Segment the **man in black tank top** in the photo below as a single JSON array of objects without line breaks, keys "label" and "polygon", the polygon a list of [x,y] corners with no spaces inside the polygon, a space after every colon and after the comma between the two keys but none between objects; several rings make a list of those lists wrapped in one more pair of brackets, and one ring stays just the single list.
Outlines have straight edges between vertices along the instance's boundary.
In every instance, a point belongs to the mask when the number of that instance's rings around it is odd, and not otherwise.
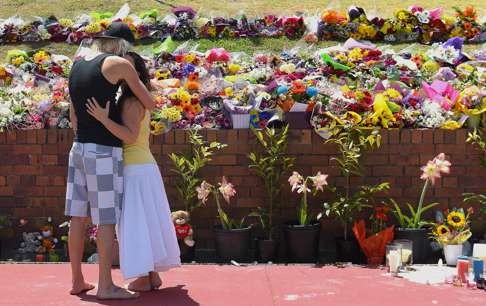
[{"label": "man in black tank top", "polygon": [[[88,99],[94,97],[104,108],[108,101],[114,102],[119,88],[119,84],[123,77],[113,78],[113,72],[109,77],[118,81],[110,81],[104,71],[105,60],[113,59],[123,64],[123,59],[116,56],[123,56],[134,41],[134,37],[128,26],[122,23],[113,23],[105,33],[93,42],[93,54],[75,61],[69,77],[69,89],[72,102],[70,111],[75,137],[69,156],[65,214],[72,217],[69,235],[69,251],[71,263],[73,282],[71,294],[78,294],[95,288],[90,284],[85,282],[81,269],[81,264],[84,248],[85,227],[88,217],[98,226],[97,242],[99,255],[99,282],[97,295],[98,299],[127,299],[137,297],[138,295],[114,285],[111,276],[112,253],[114,241],[115,227],[120,215],[123,191],[123,179],[122,142],[87,112],[86,104]],[[115,103],[110,103],[109,117],[121,124],[120,113]],[[127,71],[126,76],[139,79],[136,72]]]}]

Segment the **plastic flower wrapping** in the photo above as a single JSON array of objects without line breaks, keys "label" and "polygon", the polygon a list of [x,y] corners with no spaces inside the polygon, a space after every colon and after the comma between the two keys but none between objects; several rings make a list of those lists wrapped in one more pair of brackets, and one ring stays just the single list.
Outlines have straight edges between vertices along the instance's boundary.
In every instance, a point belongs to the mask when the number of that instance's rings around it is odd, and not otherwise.
[{"label": "plastic flower wrapping", "polygon": [[[170,53],[163,50],[145,59],[156,88],[153,94],[158,104],[151,121],[153,134],[160,134],[172,128],[199,128],[224,129],[233,127],[234,115],[249,115],[249,124],[255,127],[264,127],[273,120],[284,121],[293,113],[308,114],[300,120],[308,120],[315,129],[325,129],[337,124],[350,123],[364,127],[401,128],[436,128],[453,129],[482,120],[477,120],[486,110],[486,94],[485,90],[486,70],[483,50],[470,55],[462,52],[462,39],[453,38],[443,43],[420,49],[408,48],[402,51],[394,51],[385,45],[381,47],[351,39],[344,44],[323,49],[308,46],[298,47],[275,54],[256,54],[232,53],[222,48],[218,48],[200,52],[185,43]],[[51,54],[43,50],[28,52],[13,50],[8,52],[5,64],[0,66],[0,129],[21,129],[55,127],[69,128],[68,113],[69,97],[67,79],[72,62],[65,56]],[[332,16],[338,21],[340,16]]]},{"label": "plastic flower wrapping", "polygon": [[349,38],[391,42],[414,42],[427,43],[442,42],[453,37],[460,37],[471,43],[478,43],[486,41],[486,24],[473,7],[457,8],[454,15],[443,14],[441,7],[428,10],[419,6],[412,6],[407,9],[398,10],[390,17],[368,17],[364,9],[357,7],[352,7],[346,12],[326,8],[319,16],[288,16],[266,15],[249,18],[243,12],[231,17],[219,16],[205,16],[188,7],[177,7],[163,17],[156,8],[136,13],[131,12],[129,7],[126,3],[118,12],[92,12],[81,15],[73,19],[53,16],[37,17],[27,20],[14,16],[0,21],[0,44],[43,41],[66,42],[78,44],[85,38],[91,37],[103,31],[114,21],[121,21],[129,25],[137,40],[146,39],[162,39],[170,36],[175,40],[184,40],[202,38],[209,39],[271,37],[286,37],[290,39],[303,39],[309,43],[314,43],[318,40],[345,40]]}]

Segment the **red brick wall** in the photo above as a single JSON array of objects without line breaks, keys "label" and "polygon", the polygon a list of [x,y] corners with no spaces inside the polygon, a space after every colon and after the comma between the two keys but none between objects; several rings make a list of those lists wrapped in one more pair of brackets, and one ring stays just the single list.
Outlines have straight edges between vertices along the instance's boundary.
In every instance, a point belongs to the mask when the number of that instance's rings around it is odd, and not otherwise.
[{"label": "red brick wall", "polygon": [[[388,180],[392,185],[391,195],[401,203],[417,201],[423,183],[419,180],[420,166],[440,152],[446,153],[453,164],[451,174],[438,181],[435,187],[428,192],[427,200],[440,202],[444,207],[461,206],[463,192],[484,192],[486,170],[479,166],[479,156],[472,146],[465,143],[467,130],[456,131],[430,130],[397,130],[383,131],[383,144],[379,150],[365,153],[363,159],[365,177],[352,179],[352,183],[358,186],[363,183],[370,184]],[[64,220],[63,214],[67,157],[72,141],[71,130],[37,130],[0,133],[0,214],[8,214],[18,218],[27,218],[31,220],[39,220],[50,215],[58,222]],[[227,210],[231,215],[241,217],[257,206],[265,204],[264,191],[258,178],[251,174],[247,167],[248,163],[247,155],[256,144],[250,130],[212,130],[203,132],[209,141],[217,140],[229,144],[202,173],[212,182],[224,174],[237,186],[237,195]],[[311,174],[319,170],[330,175],[329,183],[342,187],[344,182],[335,163],[329,160],[336,152],[334,146],[325,144],[321,138],[310,130],[291,130],[289,138],[289,152],[297,157],[295,169],[304,174]],[[166,154],[186,150],[187,133],[181,130],[151,138],[152,150],[160,166],[172,208],[180,208],[173,183],[176,178],[170,170],[170,162]],[[197,229],[197,236],[201,247],[213,247],[211,226],[215,223],[216,208],[211,203],[193,213],[193,224]],[[298,200],[284,181],[281,221],[288,221],[294,217]],[[326,220],[324,224],[326,237],[339,235],[336,224]],[[316,199],[312,199],[311,204],[317,211],[325,200],[333,195],[325,194]]]}]

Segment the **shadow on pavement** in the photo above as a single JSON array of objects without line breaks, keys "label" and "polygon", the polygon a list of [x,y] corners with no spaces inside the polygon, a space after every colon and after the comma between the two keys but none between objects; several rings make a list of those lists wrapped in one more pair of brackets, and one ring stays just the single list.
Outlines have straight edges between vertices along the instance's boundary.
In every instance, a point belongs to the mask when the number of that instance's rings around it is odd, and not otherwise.
[{"label": "shadow on pavement", "polygon": [[183,306],[199,306],[200,304],[193,300],[188,294],[188,290],[184,289],[184,285],[177,285],[179,286],[165,288],[141,294],[139,298],[131,300],[98,300],[94,294],[83,294],[79,296],[82,301],[100,305],[118,306],[119,305],[146,305]]}]

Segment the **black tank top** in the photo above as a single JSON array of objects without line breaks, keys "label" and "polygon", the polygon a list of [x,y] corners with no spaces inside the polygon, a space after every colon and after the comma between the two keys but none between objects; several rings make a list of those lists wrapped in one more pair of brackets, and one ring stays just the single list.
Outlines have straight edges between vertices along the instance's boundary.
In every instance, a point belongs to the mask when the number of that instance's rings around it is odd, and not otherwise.
[{"label": "black tank top", "polygon": [[101,54],[90,60],[80,59],[75,62],[72,67],[69,78],[69,91],[72,103],[74,107],[77,118],[77,133],[74,138],[74,141],[82,143],[92,143],[109,146],[118,147],[122,147],[122,141],[116,137],[97,120],[87,112],[86,104],[88,98],[95,97],[98,102],[102,107],[106,106],[107,101],[110,101],[109,117],[117,123],[121,123],[121,117],[119,108],[116,104],[116,96],[119,86],[111,84],[102,74],[101,68],[104,61],[111,54]]}]

